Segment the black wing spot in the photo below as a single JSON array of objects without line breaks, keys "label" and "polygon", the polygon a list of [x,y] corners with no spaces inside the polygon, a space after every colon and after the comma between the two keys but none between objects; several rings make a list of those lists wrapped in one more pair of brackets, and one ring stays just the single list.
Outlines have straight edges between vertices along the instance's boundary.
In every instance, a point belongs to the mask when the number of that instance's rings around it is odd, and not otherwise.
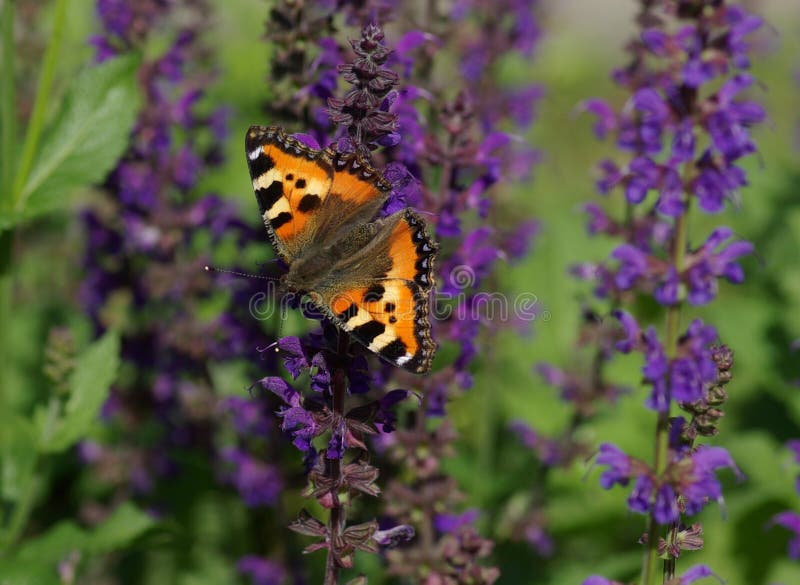
[{"label": "black wing spot", "polygon": [[369,345],[377,337],[385,332],[385,325],[376,320],[372,320],[353,329],[353,334],[366,345]]},{"label": "black wing spot", "polygon": [[270,223],[273,229],[273,230],[277,230],[284,225],[292,220],[292,214],[288,212],[282,212],[274,218],[270,220]]},{"label": "black wing spot", "polygon": [[321,203],[321,199],[318,195],[314,194],[307,194],[299,201],[298,209],[300,212],[307,213],[319,207]]},{"label": "black wing spot", "polygon": [[267,188],[259,188],[256,192],[256,197],[260,206],[262,214],[271,209],[274,204],[283,196],[283,183],[280,181],[273,181]]},{"label": "black wing spot", "polygon": [[366,303],[377,302],[381,300],[385,292],[385,288],[381,285],[373,285],[366,291],[363,297],[363,301]]},{"label": "black wing spot", "polygon": [[389,319],[389,323],[393,324],[397,322],[397,317],[394,315],[390,315]]},{"label": "black wing spot", "polygon": [[301,189],[305,188],[307,183],[306,184],[306,180],[302,178],[298,178],[295,183],[296,188]]},{"label": "black wing spot", "polygon": [[294,179],[294,175],[292,173],[288,173],[285,177],[286,180],[289,181],[293,180]]},{"label": "black wing spot", "polygon": [[351,303],[346,309],[337,315],[340,320],[346,323],[352,318],[356,316],[359,310],[357,305],[355,303]]},{"label": "black wing spot", "polygon": [[407,348],[405,344],[401,339],[397,338],[383,348],[380,352],[381,356],[393,362],[397,362],[398,359],[406,355],[407,351]]},{"label": "black wing spot", "polygon": [[249,160],[250,173],[252,178],[256,179],[272,169],[275,165],[274,159],[268,155],[264,154],[263,153],[254,160]]},{"label": "black wing spot", "polygon": [[384,308],[385,312],[393,313],[396,309],[396,305],[395,304],[391,302],[387,302],[386,304],[385,302]]}]

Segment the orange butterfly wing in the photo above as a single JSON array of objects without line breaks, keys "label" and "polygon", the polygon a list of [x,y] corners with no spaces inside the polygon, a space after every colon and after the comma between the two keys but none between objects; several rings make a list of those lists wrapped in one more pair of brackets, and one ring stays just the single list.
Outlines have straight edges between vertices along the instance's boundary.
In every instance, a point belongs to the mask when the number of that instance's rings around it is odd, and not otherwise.
[{"label": "orange butterfly wing", "polygon": [[321,299],[332,319],[366,347],[387,361],[415,373],[424,373],[430,369],[436,346],[432,338],[428,316],[430,292],[433,286],[433,265],[438,247],[426,233],[424,220],[412,210],[407,209],[387,218],[384,225],[385,232],[376,238],[377,242],[364,254],[379,255],[392,261],[389,268],[385,273],[375,275],[363,285],[340,291],[330,297]]},{"label": "orange butterfly wing", "polygon": [[354,154],[338,154],[328,149],[312,149],[287,134],[279,127],[252,126],[247,132],[245,146],[254,191],[271,242],[280,256],[289,263],[312,243],[338,237],[338,229],[348,224],[370,221],[384,201],[391,187],[374,169],[359,156]]}]

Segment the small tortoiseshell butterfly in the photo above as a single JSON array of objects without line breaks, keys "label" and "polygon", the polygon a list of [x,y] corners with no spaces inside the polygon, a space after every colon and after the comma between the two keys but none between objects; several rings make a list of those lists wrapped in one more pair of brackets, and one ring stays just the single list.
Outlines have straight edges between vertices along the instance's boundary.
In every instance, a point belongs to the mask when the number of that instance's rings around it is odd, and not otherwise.
[{"label": "small tortoiseshell butterfly", "polygon": [[288,272],[281,280],[288,290],[307,295],[333,323],[382,358],[413,373],[426,373],[430,368],[436,345],[431,336],[428,315],[429,294],[433,285],[433,265],[438,246],[428,235],[422,218],[409,207],[382,219],[374,219],[387,199],[391,186],[365,158],[356,154],[336,152],[330,148],[319,150],[306,146],[277,127],[252,126],[247,132],[245,146],[253,187],[270,240],[276,252],[288,265]]}]

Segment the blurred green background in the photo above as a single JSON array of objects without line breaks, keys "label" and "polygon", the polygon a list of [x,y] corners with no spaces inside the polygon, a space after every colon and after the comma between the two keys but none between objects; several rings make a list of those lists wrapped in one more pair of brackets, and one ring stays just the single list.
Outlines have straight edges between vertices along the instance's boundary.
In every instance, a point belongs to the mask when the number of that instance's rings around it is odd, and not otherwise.
[{"label": "blurred green background", "polygon": [[[540,220],[544,226],[531,256],[520,265],[502,269],[501,287],[511,293],[534,292],[547,312],[527,337],[504,331],[478,361],[475,386],[450,407],[461,436],[457,455],[448,465],[475,506],[482,510],[481,529],[498,540],[496,558],[505,584],[578,584],[592,572],[622,579],[637,575],[641,554],[635,542],[643,530],[645,520],[626,511],[627,490],[602,491],[589,461],[547,475],[550,527],[558,551],[550,559],[539,558],[525,544],[508,542],[499,522],[510,499],[522,497],[537,480],[532,456],[506,431],[509,420],[521,417],[543,433],[558,433],[571,412],[532,370],[537,362],[548,361],[561,366],[576,365],[584,357],[573,350],[582,301],[589,298],[590,290],[567,275],[570,263],[602,259],[615,243],[586,236],[580,204],[600,198],[594,193],[592,167],[601,158],[614,155],[613,145],[596,142],[590,130],[591,119],[576,114],[576,104],[589,97],[604,97],[616,103],[625,98],[611,83],[608,72],[624,62],[622,44],[632,31],[633,2],[561,1],[542,3],[544,38],[533,62],[507,62],[506,75],[537,79],[547,91],[530,139],[544,154],[531,184],[514,186],[503,205]],[[735,352],[734,378],[720,435],[712,442],[728,447],[747,479],[741,481],[724,471],[725,507],[710,505],[700,517],[705,532],[706,550],[686,554],[679,566],[707,562],[730,585],[800,584],[800,565],[786,557],[787,531],[767,528],[771,515],[788,508],[800,509],[793,482],[797,471],[783,443],[800,435],[800,396],[795,381],[800,379],[800,365],[789,344],[800,335],[800,164],[798,155],[800,10],[796,2],[749,2],[774,27],[754,63],[754,73],[763,85],[754,93],[766,106],[770,121],[754,133],[761,152],[746,161],[750,185],[741,192],[741,206],[714,217],[693,217],[691,228],[694,243],[704,239],[711,226],[723,223],[757,245],[757,255],[744,261],[748,279],[741,287],[725,286],[712,306],[686,311],[684,321],[698,315],[714,325]],[[267,4],[261,0],[214,2],[214,24],[206,33],[221,65],[210,99],[235,107],[226,166],[206,178],[201,186],[237,200],[241,209],[257,217],[240,144],[246,126],[264,122],[258,106],[267,96],[264,82],[269,49],[261,40]],[[81,232],[74,213],[63,213],[30,225],[20,236],[27,252],[18,270],[19,309],[10,327],[13,340],[9,388],[13,394],[41,363],[41,339],[51,325],[80,320],[71,316],[80,267]],[[589,443],[612,442],[643,459],[649,459],[656,416],[644,408],[641,388],[605,409],[580,431]],[[92,58],[85,40],[94,28],[93,2],[75,2],[70,8],[66,47],[59,59],[56,86],[66,88],[73,72]],[[640,365],[635,357],[615,360],[609,376],[636,388]],[[209,511],[193,542],[199,552],[226,537],[215,532],[216,513]],[[172,528],[138,542],[137,547],[153,551],[154,562],[167,557]],[[373,583],[382,582],[375,558],[357,557]],[[180,583],[221,583],[194,570],[192,579]]]}]

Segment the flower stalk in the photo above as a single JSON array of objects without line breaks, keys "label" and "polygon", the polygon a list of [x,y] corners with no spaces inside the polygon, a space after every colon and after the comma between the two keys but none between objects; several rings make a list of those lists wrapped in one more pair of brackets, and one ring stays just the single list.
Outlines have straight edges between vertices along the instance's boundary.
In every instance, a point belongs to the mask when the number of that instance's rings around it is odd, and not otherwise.
[{"label": "flower stalk", "polygon": [[[341,500],[339,489],[341,482],[341,458],[334,458],[329,460],[329,478],[333,486],[331,493],[331,507],[328,525],[328,536],[330,545],[327,551],[326,567],[324,581],[325,585],[337,585],[340,566],[336,549],[336,544],[339,540],[342,531],[346,525],[346,509]],[[347,392],[347,379],[345,367],[349,345],[349,334],[338,330],[337,353],[335,363],[331,372],[332,407],[334,419],[345,419],[345,403]]]},{"label": "flower stalk", "polygon": [[[605,196],[619,187],[626,199],[626,222],[632,229],[623,231],[595,204],[586,207],[591,215],[590,231],[626,237],[607,261],[582,272],[596,281],[596,296],[612,299],[621,309],[640,296],[650,296],[666,309],[662,338],[653,325],[642,331],[631,313],[615,311],[625,337],[614,345],[621,354],[636,351],[644,354],[643,377],[651,392],[644,405],[657,413],[652,462],[645,463],[608,444],[601,445],[598,463],[610,466],[600,479],[603,487],[633,483],[627,508],[647,516],[640,585],[653,585],[676,580],[676,560],[683,551],[702,547],[701,526],[683,527],[682,520],[699,512],[709,501],[719,501],[723,494],[714,473],[725,466],[739,472],[729,454],[722,448],[694,444],[694,436],[716,434],[721,384],[728,382],[730,365],[722,356],[715,328],[695,319],[684,331],[680,320],[687,305],[704,305],[716,298],[721,278],[737,285],[745,279],[738,259],[754,250],[748,241],[725,242],[734,234],[728,227],[717,227],[699,247],[690,247],[688,230],[691,209],[717,215],[747,181],[737,160],[757,150],[748,129],[765,118],[763,107],[738,95],[755,82],[748,73],[750,44],[746,38],[762,25],[762,20],[730,2],[660,0],[642,3],[639,36],[628,45],[632,63],[614,72],[614,80],[630,92],[630,99],[618,114],[602,100],[588,100],[584,107],[599,117],[594,129],[599,138],[612,133],[620,150],[626,152],[623,162],[602,161],[598,190]],[[690,423],[672,415],[675,406],[693,415]],[[681,582],[691,575],[709,574],[707,567],[686,570]]]}]

